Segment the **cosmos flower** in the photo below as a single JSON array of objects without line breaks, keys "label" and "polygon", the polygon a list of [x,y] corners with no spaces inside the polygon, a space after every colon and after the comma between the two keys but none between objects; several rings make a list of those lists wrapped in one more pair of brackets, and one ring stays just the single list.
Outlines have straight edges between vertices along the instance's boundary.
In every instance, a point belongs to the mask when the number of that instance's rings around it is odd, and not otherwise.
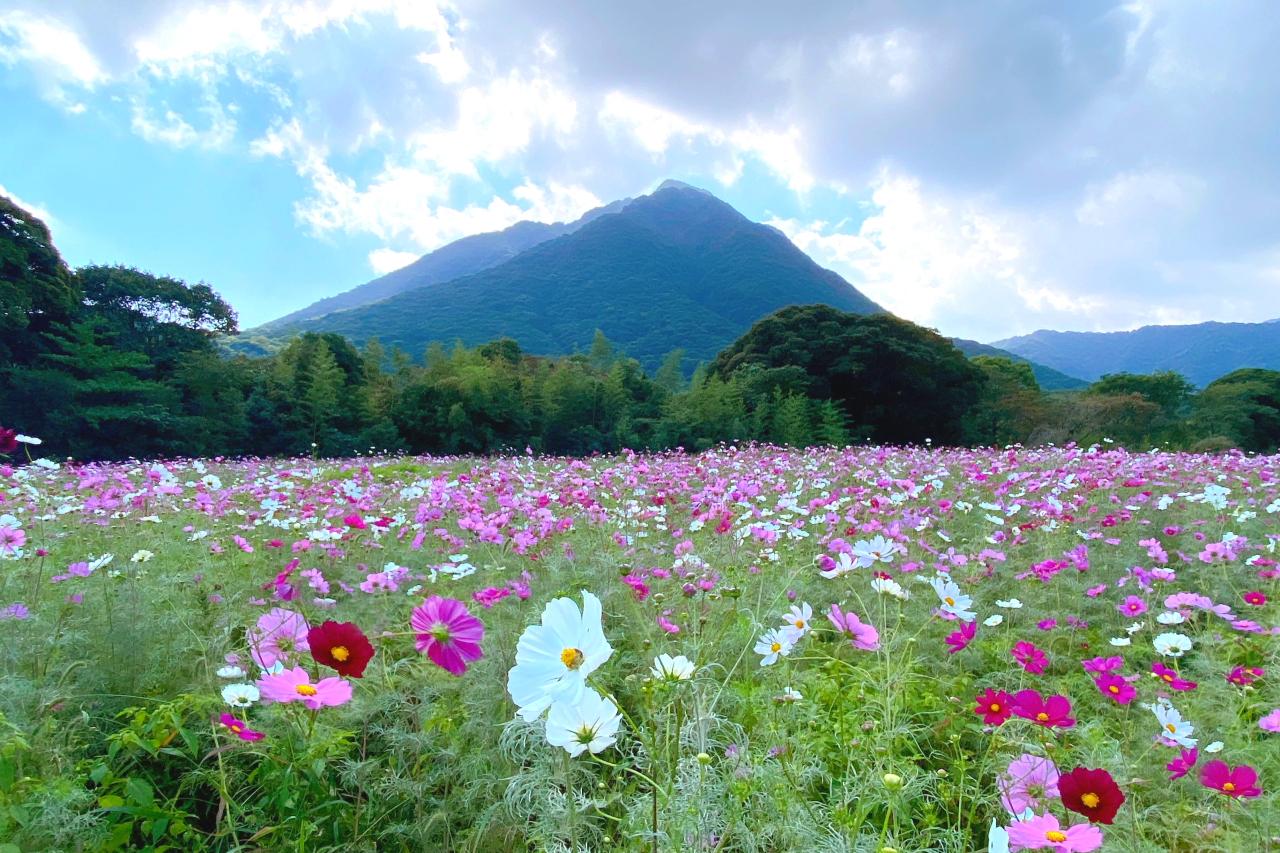
[{"label": "cosmos flower", "polygon": [[1197,683],[1181,678],[1176,671],[1159,662],[1153,662],[1151,669],[1153,676],[1160,680],[1165,686],[1175,691],[1186,691],[1193,690],[1197,687]]},{"label": "cosmos flower", "polygon": [[1070,700],[1065,697],[1057,694],[1045,698],[1035,690],[1028,689],[1017,692],[1014,697],[1013,711],[1015,715],[1045,727],[1071,728],[1077,723],[1071,715],[1072,711]]},{"label": "cosmos flower", "polygon": [[1223,761],[1215,760],[1205,764],[1200,770],[1200,780],[1205,787],[1217,790],[1233,798],[1251,798],[1260,796],[1262,791],[1257,784],[1257,772],[1253,767],[1246,765],[1231,767]]},{"label": "cosmos flower", "polygon": [[691,679],[695,671],[695,665],[684,655],[673,656],[664,653],[655,657],[651,670],[652,676],[655,680],[674,681],[685,681]]},{"label": "cosmos flower", "polygon": [[1045,807],[1048,800],[1058,797],[1058,770],[1050,759],[1029,754],[1024,754],[1011,761],[1005,771],[997,777],[997,786],[1001,793],[1001,803],[1011,815],[1018,815],[1026,810]]},{"label": "cosmos flower", "polygon": [[1064,828],[1055,815],[1045,814],[1012,823],[1007,829],[1011,850],[1049,850],[1055,853],[1090,853],[1100,848],[1103,841],[1102,832],[1090,824],[1079,824]]},{"label": "cosmos flower", "polygon": [[799,605],[793,605],[784,617],[785,622],[784,629],[792,635],[794,643],[810,632],[813,610],[807,602]]},{"label": "cosmos flower", "polygon": [[308,709],[315,710],[328,706],[337,706],[347,703],[352,697],[351,683],[339,677],[327,677],[313,684],[308,673],[300,666],[278,672],[265,674],[257,681],[264,701],[280,703],[302,702]]},{"label": "cosmos flower", "polygon": [[836,630],[848,638],[855,649],[874,651],[879,648],[879,637],[876,628],[869,624],[862,622],[854,612],[842,612],[838,604],[833,604],[828,614],[828,618]]},{"label": "cosmos flower", "polygon": [[270,669],[276,662],[290,663],[290,659],[295,653],[308,651],[308,627],[305,620],[300,614],[281,608],[274,608],[258,618],[255,628],[248,629],[246,635],[252,658],[264,670]]},{"label": "cosmos flower", "polygon": [[1180,657],[1192,648],[1192,642],[1190,638],[1182,634],[1168,632],[1156,636],[1153,641],[1153,645],[1158,654],[1168,657]]},{"label": "cosmos flower", "polygon": [[949,654],[954,654],[966,648],[972,642],[976,635],[976,625],[974,622],[962,623],[960,628],[948,635],[945,639],[946,644],[951,647],[948,651]]},{"label": "cosmos flower", "polygon": [[224,702],[233,707],[242,708],[250,707],[260,700],[260,691],[255,685],[246,683],[240,683],[223,686],[221,693]]},{"label": "cosmos flower", "polygon": [[1277,708],[1261,718],[1259,721],[1259,727],[1265,731],[1276,733],[1280,733],[1280,708]]},{"label": "cosmos flower", "polygon": [[611,657],[613,650],[604,635],[602,623],[602,604],[591,592],[582,591],[583,603],[581,610],[571,598],[558,598],[548,602],[543,611],[540,624],[527,627],[518,641],[515,666],[508,672],[508,689],[522,719],[531,722],[541,717],[554,700],[575,706],[586,690],[586,678]]},{"label": "cosmos flower", "polygon": [[791,635],[782,629],[772,629],[757,640],[754,649],[756,653],[762,655],[761,666],[768,666],[776,663],[780,656],[788,656],[794,646]]},{"label": "cosmos flower", "polygon": [[1110,673],[1104,673],[1097,676],[1094,682],[1101,694],[1121,705],[1126,705],[1133,701],[1137,694],[1136,689],[1123,677]]},{"label": "cosmos flower", "polygon": [[416,633],[415,646],[418,652],[425,653],[433,663],[455,676],[464,675],[468,664],[483,658],[484,625],[478,618],[470,614],[463,602],[432,595],[412,611],[410,622],[412,630]]},{"label": "cosmos flower", "polygon": [[249,727],[248,723],[240,720],[232,714],[222,713],[219,720],[221,725],[237,736],[240,740],[252,742],[261,740],[266,736],[262,733],[254,730]]},{"label": "cosmos flower", "polygon": [[1175,780],[1183,777],[1195,766],[1198,760],[1199,754],[1195,748],[1181,750],[1179,756],[1167,763],[1166,768],[1170,774],[1170,781]]},{"label": "cosmos flower", "polygon": [[314,660],[335,670],[344,677],[361,678],[368,663],[375,654],[373,647],[361,630],[354,623],[326,621],[320,625],[309,630],[308,637],[309,650]]},{"label": "cosmos flower", "polygon": [[1092,823],[1112,824],[1119,807],[1125,802],[1125,796],[1108,771],[1101,769],[1089,769],[1078,767],[1058,777],[1058,788],[1061,801],[1066,808],[1084,816]]},{"label": "cosmos flower", "polygon": [[1180,713],[1168,701],[1162,701],[1150,706],[1159,723],[1161,728],[1160,736],[1165,740],[1182,747],[1189,748],[1197,745],[1198,740],[1192,736],[1194,732],[1194,728],[1191,723],[1183,719]]},{"label": "cosmos flower", "polygon": [[621,719],[617,708],[613,701],[601,696],[593,689],[585,689],[575,702],[557,700],[551,704],[546,726],[546,738],[551,745],[564,748],[571,756],[576,757],[586,750],[595,755],[615,743]]},{"label": "cosmos flower", "polygon": [[958,585],[948,577],[936,576],[929,581],[940,601],[940,610],[965,622],[973,622],[976,618],[976,614],[972,609],[972,598],[962,593]]},{"label": "cosmos flower", "polygon": [[1046,654],[1032,643],[1027,641],[1020,641],[1014,645],[1011,653],[1015,660],[1029,673],[1038,675],[1043,673],[1048,667],[1049,663]]},{"label": "cosmos flower", "polygon": [[1012,709],[1013,697],[1006,692],[988,688],[976,697],[975,713],[983,717],[984,724],[998,726],[1002,724],[1012,716]]}]

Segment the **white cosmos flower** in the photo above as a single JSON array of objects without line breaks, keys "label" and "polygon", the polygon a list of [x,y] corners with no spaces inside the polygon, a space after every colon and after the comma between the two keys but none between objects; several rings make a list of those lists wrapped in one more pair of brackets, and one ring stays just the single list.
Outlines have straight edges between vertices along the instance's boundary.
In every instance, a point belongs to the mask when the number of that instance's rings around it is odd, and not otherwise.
[{"label": "white cosmos flower", "polygon": [[236,665],[227,665],[218,669],[216,674],[222,678],[230,679],[241,678],[245,676],[245,670]]},{"label": "white cosmos flower", "polygon": [[546,738],[551,745],[564,748],[571,756],[576,757],[586,750],[596,754],[614,744],[621,719],[616,704],[591,689],[585,689],[575,702],[557,700],[551,704],[546,726]]},{"label": "white cosmos flower", "polygon": [[800,692],[789,686],[786,687],[781,695],[777,697],[777,701],[788,704],[794,703],[799,701],[804,698]]},{"label": "white cosmos flower", "polygon": [[806,602],[799,605],[793,605],[788,613],[784,615],[786,623],[783,627],[791,636],[793,644],[810,631],[813,612],[811,605]]},{"label": "white cosmos flower", "polygon": [[892,562],[894,555],[899,551],[899,545],[883,536],[878,535],[869,540],[859,540],[853,546],[853,555],[868,566],[875,562]]},{"label": "white cosmos flower", "polygon": [[1204,752],[1212,754],[1215,754],[1222,751],[1225,745],[1222,741],[1215,741],[1204,747]]},{"label": "white cosmos flower", "polygon": [[754,648],[755,653],[762,655],[761,666],[768,666],[776,663],[779,657],[789,655],[794,645],[791,636],[782,629],[772,629],[764,634],[757,642]]},{"label": "white cosmos flower", "polygon": [[672,656],[665,653],[655,657],[651,672],[654,679],[670,681],[682,681],[691,679],[695,671],[695,665],[684,655]]},{"label": "white cosmos flower", "polygon": [[135,552],[131,558],[131,562],[139,563],[143,562],[147,562],[154,558],[154,553],[146,549],[142,549]]},{"label": "white cosmos flower", "polygon": [[948,578],[938,575],[929,581],[939,598],[941,610],[966,622],[973,622],[976,618],[976,614],[972,609],[972,598],[962,593],[958,585]]},{"label": "white cosmos flower", "polygon": [[892,579],[876,577],[871,581],[871,586],[874,591],[880,594],[888,595],[903,601],[908,600],[910,596],[908,592],[898,583]]},{"label": "white cosmos flower", "polygon": [[15,435],[15,440],[20,443],[23,443],[28,445],[37,446],[43,444],[42,439],[22,434]]},{"label": "white cosmos flower", "polygon": [[1156,616],[1158,622],[1164,625],[1173,625],[1185,623],[1185,617],[1180,613],[1176,611],[1163,611]]},{"label": "white cosmos flower", "polygon": [[240,708],[247,708],[260,700],[260,691],[255,685],[246,683],[226,685],[221,692],[223,700],[230,706]]},{"label": "white cosmos flower", "polygon": [[1150,707],[1161,725],[1161,735],[1185,748],[1190,748],[1196,746],[1198,740],[1192,736],[1194,732],[1194,728],[1190,722],[1184,720],[1176,709],[1168,701],[1163,701]]},{"label": "white cosmos flower", "polygon": [[864,568],[870,565],[870,562],[865,562],[859,558],[856,558],[845,552],[842,552],[835,557],[835,566],[828,570],[824,570],[820,572],[822,577],[828,579],[833,579],[838,578],[859,568]]},{"label": "white cosmos flower", "polygon": [[998,613],[989,617],[983,621],[984,626],[995,627],[1003,623],[1004,617]]},{"label": "white cosmos flower", "polygon": [[1110,645],[1117,647],[1126,647],[1131,645],[1131,640],[1127,637],[1123,637],[1119,638],[1110,638]]},{"label": "white cosmos flower", "polygon": [[586,692],[586,677],[609,659],[613,651],[603,633],[601,603],[593,593],[582,591],[583,603],[581,610],[570,597],[554,599],[545,605],[540,624],[527,627],[518,641],[515,666],[508,673],[508,689],[522,718],[531,722],[539,718],[555,700],[575,705]]},{"label": "white cosmos flower", "polygon": [[1154,638],[1153,643],[1155,650],[1163,656],[1176,658],[1181,656],[1192,648],[1192,642],[1190,638],[1183,634],[1168,632],[1159,635]]},{"label": "white cosmos flower", "polygon": [[1015,598],[1007,600],[998,600],[995,602],[998,607],[1005,609],[1021,609],[1023,605],[1018,598]]}]

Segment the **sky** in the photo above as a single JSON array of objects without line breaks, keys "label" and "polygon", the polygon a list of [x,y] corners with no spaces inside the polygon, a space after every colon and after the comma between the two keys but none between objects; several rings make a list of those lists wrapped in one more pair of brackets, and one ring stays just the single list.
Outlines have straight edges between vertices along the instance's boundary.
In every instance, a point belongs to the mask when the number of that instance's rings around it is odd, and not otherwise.
[{"label": "sky", "polygon": [[989,341],[1040,329],[1117,330],[1155,324],[1280,318],[1280,22],[1271,2],[1072,1],[727,3],[368,0],[0,0],[0,191],[45,219],[70,264],[121,263],[214,286],[250,327],[368,280],[462,236],[504,228],[522,219],[565,221],[609,200],[646,193],[668,177],[707,188],[755,221],[769,222],[885,308],[948,334]]}]

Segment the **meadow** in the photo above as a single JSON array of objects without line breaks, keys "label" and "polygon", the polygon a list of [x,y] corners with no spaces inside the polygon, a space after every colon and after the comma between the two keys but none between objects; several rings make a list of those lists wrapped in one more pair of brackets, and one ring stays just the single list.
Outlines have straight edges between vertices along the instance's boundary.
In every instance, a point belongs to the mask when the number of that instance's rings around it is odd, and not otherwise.
[{"label": "meadow", "polygon": [[40,445],[22,442],[0,467],[0,850],[886,851],[1260,851],[1280,848],[1279,457],[1127,451],[1110,445],[969,450],[920,447],[784,448],[724,445],[697,455],[296,458],[71,464],[39,458]]}]

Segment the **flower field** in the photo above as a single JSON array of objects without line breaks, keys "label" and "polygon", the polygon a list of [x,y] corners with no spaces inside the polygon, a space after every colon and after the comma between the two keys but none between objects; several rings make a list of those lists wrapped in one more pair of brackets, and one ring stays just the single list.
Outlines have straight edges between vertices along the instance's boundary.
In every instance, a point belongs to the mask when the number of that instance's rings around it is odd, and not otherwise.
[{"label": "flower field", "polygon": [[0,463],[0,850],[354,850],[1260,851],[1280,848],[1280,564],[1280,457],[1137,453],[1106,447],[987,450],[722,448],[704,453],[584,458],[352,458],[71,465],[40,459],[29,442]]}]

